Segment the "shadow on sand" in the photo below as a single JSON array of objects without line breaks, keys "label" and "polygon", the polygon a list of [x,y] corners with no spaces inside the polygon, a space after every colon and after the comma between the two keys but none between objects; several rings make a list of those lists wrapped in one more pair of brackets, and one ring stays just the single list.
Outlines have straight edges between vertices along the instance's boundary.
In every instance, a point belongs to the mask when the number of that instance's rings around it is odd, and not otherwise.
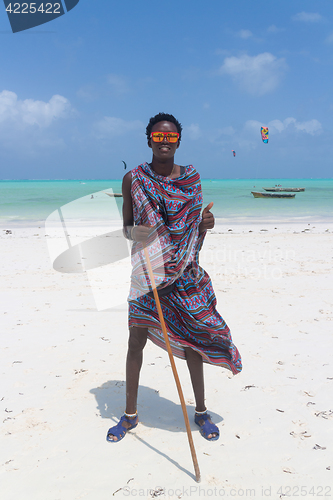
[{"label": "shadow on sand", "polygon": [[[148,387],[140,385],[138,397],[139,402],[138,407],[139,418],[141,425],[152,428],[167,430],[173,432],[186,432],[182,409],[180,403],[176,404],[168,399],[161,397],[157,391]],[[102,418],[109,419],[116,425],[124,411],[125,399],[125,390],[126,386],[125,381],[119,380],[110,380],[99,387],[91,389],[91,393],[95,396],[97,403],[97,407]],[[164,453],[153,446],[133,432],[136,439],[149,448],[165,458],[174,465],[195,480],[194,475]],[[198,431],[198,428],[193,421],[194,409],[191,405],[187,407],[192,431]],[[221,416],[213,412],[209,412],[213,421],[217,423],[223,420]]]}]

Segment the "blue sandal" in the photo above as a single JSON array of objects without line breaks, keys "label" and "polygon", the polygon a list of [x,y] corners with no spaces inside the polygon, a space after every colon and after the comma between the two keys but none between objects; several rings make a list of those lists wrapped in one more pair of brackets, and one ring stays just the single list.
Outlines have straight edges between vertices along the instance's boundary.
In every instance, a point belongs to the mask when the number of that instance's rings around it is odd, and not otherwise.
[{"label": "blue sandal", "polygon": [[[135,428],[138,424],[138,417],[137,413],[134,417],[130,417],[125,414],[121,417],[121,418],[117,425],[112,427],[108,430],[107,436],[106,438],[108,442],[118,442],[122,440],[125,436],[127,432],[128,431]],[[122,422],[127,422],[129,425],[129,427],[125,427]],[[117,438],[117,440],[112,439],[111,436],[113,436]],[[132,422],[137,422],[135,423]]]},{"label": "blue sandal", "polygon": [[[210,421],[210,415],[206,412],[207,413],[199,414],[195,414],[194,420],[196,424],[200,427],[200,433],[203,437],[209,441],[214,441],[219,439],[219,430],[217,426]],[[208,438],[209,435],[213,433],[217,435],[210,438]],[[204,420],[204,423],[201,425],[199,422],[201,421]]]}]

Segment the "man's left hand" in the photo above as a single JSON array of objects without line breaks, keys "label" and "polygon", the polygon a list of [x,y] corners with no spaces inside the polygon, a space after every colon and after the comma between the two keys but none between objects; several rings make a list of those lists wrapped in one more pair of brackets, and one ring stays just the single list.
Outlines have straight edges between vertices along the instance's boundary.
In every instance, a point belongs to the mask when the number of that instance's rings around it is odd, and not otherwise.
[{"label": "man's left hand", "polygon": [[199,234],[200,234],[208,229],[212,229],[214,227],[215,223],[214,215],[210,212],[210,210],[213,206],[213,202],[210,202],[204,209],[202,213],[202,220],[200,224],[199,225]]}]

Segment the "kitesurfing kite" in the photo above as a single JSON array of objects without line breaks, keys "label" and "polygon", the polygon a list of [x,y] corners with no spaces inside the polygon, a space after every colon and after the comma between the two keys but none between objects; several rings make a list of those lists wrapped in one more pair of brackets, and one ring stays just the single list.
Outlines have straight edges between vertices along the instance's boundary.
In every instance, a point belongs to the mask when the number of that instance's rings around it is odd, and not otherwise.
[{"label": "kitesurfing kite", "polygon": [[233,149],[232,151],[234,158],[236,155],[236,153]]},{"label": "kitesurfing kite", "polygon": [[127,166],[126,162],[124,161],[122,161],[124,165],[124,169],[126,170]]},{"label": "kitesurfing kite", "polygon": [[269,131],[268,127],[261,127],[261,134],[263,142],[267,144],[268,143],[269,135]]}]

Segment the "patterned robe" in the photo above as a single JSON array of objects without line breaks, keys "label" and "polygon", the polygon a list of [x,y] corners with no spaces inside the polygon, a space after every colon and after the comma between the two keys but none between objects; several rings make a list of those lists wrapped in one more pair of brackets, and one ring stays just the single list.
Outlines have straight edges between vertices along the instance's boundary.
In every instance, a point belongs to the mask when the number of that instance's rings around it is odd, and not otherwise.
[{"label": "patterned robe", "polygon": [[[204,362],[224,367],[236,374],[242,370],[240,354],[232,341],[229,328],[216,309],[216,298],[209,275],[199,265],[199,252],[206,233],[199,234],[199,225],[201,221],[202,195],[200,177],[197,171],[191,166],[185,167],[185,172],[174,180],[157,174],[145,163],[132,170],[131,192],[133,204],[134,225],[149,225],[154,227],[154,231],[147,246],[154,271],[155,282],[159,289],[173,285],[173,290],[160,298],[161,305],[172,351],[175,356],[185,359],[184,347],[190,347],[201,355]],[[163,334],[160,325],[155,299],[146,293],[151,290],[150,283],[146,268],[142,244],[134,241],[132,249],[132,264],[133,268],[129,298],[129,329],[135,326],[148,328],[148,338],[166,350]]]}]

